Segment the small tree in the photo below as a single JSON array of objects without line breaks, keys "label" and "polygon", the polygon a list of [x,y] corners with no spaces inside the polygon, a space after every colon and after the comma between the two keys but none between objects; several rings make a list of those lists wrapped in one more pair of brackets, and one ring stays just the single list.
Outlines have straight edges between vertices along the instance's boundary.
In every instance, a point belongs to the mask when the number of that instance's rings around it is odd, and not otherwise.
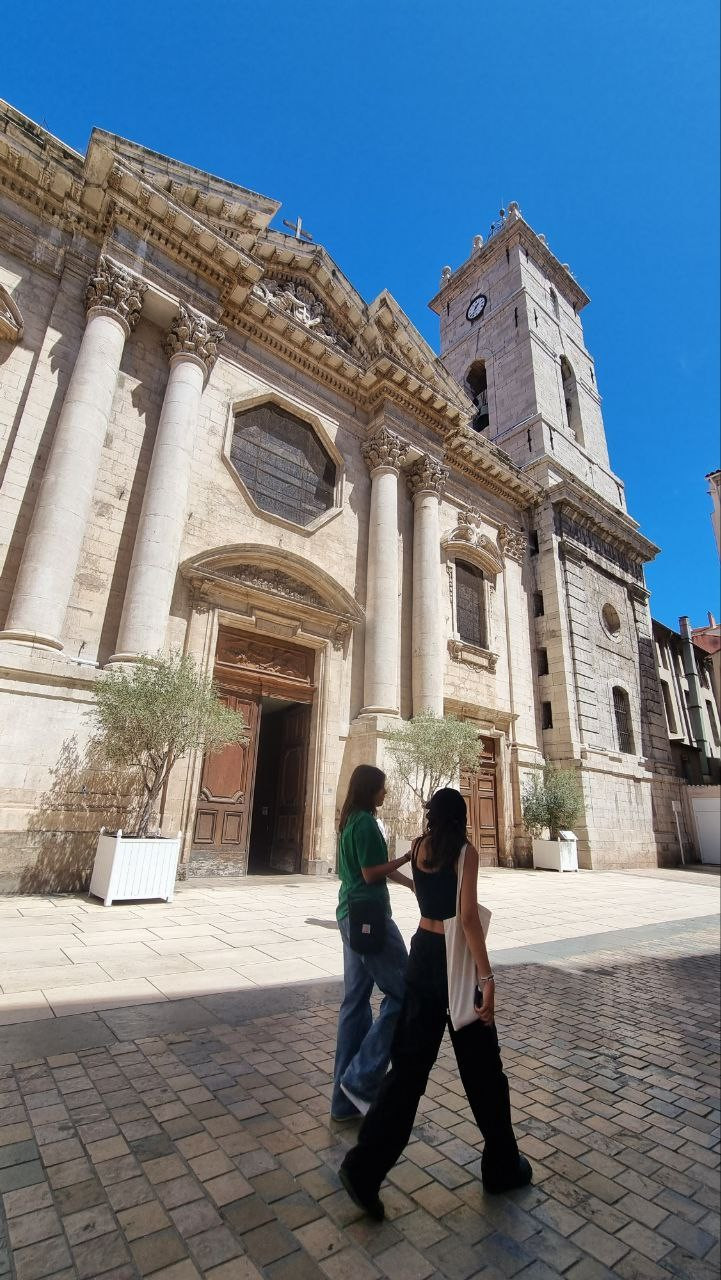
[{"label": "small tree", "polygon": [[133,836],[146,837],[158,801],[175,762],[192,750],[213,751],[231,743],[246,741],[243,715],[226,707],[219,699],[212,681],[202,675],[192,657],[175,653],[167,658],[142,658],[129,669],[110,671],[96,687],[94,715],[99,729],[99,745],[110,763],[134,771],[139,786],[140,796]]},{"label": "small tree", "polygon": [[522,807],[524,823],[532,836],[538,838],[544,829],[548,828],[551,839],[558,839],[559,831],[573,828],[582,810],[582,793],[577,774],[573,770],[559,769],[546,762],[541,777],[536,773],[527,783],[522,796]]},{"label": "small tree", "polygon": [[437,789],[451,784],[462,769],[476,769],[480,758],[481,748],[477,730],[468,722],[451,715],[439,717],[430,711],[423,711],[387,736],[388,751],[393,758],[399,775],[423,805]]}]

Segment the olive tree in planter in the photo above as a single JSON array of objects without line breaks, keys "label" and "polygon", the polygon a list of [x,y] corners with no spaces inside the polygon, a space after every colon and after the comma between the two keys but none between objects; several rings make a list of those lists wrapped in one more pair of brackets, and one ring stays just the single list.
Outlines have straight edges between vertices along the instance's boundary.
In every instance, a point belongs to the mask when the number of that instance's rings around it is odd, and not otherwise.
[{"label": "olive tree in planter", "polygon": [[[399,857],[410,845],[410,837],[418,833],[423,824],[422,808],[438,788],[455,784],[461,771],[476,769],[480,758],[481,747],[478,731],[471,723],[450,715],[440,717],[429,711],[423,711],[388,734],[386,741],[387,749],[395,764],[395,778],[391,780],[392,812],[388,812],[388,823],[394,855]],[[408,805],[398,782],[416,801]],[[384,822],[386,818],[386,809],[384,805]]]},{"label": "olive tree in planter", "polygon": [[130,833],[101,831],[89,891],[110,906],[113,900],[172,899],[182,836],[163,838],[157,828],[158,810],[163,791],[175,762],[193,750],[212,751],[246,739],[243,715],[228,708],[219,700],[214,684],[201,673],[191,656],[176,654],[159,659],[143,658],[129,667],[109,671],[96,686],[94,715],[98,732],[98,743],[106,759],[134,781],[137,799]]},{"label": "olive tree in planter", "polygon": [[[522,796],[522,809],[524,822],[532,837],[534,869],[578,870],[576,838],[572,830],[582,811],[582,794],[577,775],[573,770],[559,769],[546,762],[541,775],[535,774],[528,780]],[[549,838],[542,838],[546,830]]]}]

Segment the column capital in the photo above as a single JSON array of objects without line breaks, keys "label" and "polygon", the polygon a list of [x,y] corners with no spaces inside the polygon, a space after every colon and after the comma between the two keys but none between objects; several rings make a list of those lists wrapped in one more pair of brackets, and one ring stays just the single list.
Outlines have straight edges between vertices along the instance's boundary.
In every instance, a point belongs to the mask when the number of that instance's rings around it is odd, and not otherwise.
[{"label": "column capital", "polygon": [[169,360],[180,355],[195,360],[202,366],[206,377],[209,375],[217,359],[218,346],[225,336],[225,329],[215,325],[201,314],[193,311],[181,303],[178,309],[178,314],[173,321],[166,337],[165,347]]},{"label": "column capital", "polygon": [[523,562],[527,544],[527,539],[524,531],[513,528],[507,525],[502,525],[498,533],[497,539],[499,548],[504,557],[510,558],[519,562]]},{"label": "column capital", "polygon": [[409,446],[393,433],[384,427],[379,427],[362,443],[361,448],[362,454],[371,474],[382,468],[392,470],[397,474],[407,454]]},{"label": "column capital", "polygon": [[415,461],[406,473],[406,481],[411,497],[415,499],[420,493],[429,492],[435,494],[440,500],[450,471],[428,455],[424,455]]},{"label": "column capital", "polygon": [[88,318],[95,314],[108,315],[121,323],[128,338],[133,330],[140,315],[147,286],[127,270],[105,255],[101,255],[94,273],[89,280],[85,296],[85,305]]}]

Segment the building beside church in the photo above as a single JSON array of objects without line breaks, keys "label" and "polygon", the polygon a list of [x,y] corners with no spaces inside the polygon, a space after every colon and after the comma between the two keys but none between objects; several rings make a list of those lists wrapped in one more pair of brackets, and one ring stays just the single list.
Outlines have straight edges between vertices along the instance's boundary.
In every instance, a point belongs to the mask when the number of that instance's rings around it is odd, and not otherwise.
[{"label": "building beside church", "polygon": [[350,770],[361,761],[384,763],[386,731],[423,709],[460,715],[476,724],[484,753],[478,773],[463,778],[472,834],[485,862],[527,866],[531,844],[520,815],[523,780],[547,759],[578,771],[585,807],[577,828],[582,866],[603,868],[675,862],[680,855],[673,805],[683,785],[674,771],[653,649],[644,566],[657,553],[626,509],[623,481],[611,470],[595,372],[579,318],[589,298],[514,204],[457,270],[446,268],[431,306],[441,319],[439,358],[386,291],[367,304],[321,246],[271,227],[278,203],[98,129],[82,156],[7,105],[0,112],[0,865],[0,888],[74,888],[85,882],[97,828],[116,819],[117,785],[87,754],[93,688],[108,666],[172,648],[191,652],[249,724],[248,746],[178,763],[163,804],[163,830],[184,833],[183,860],[188,874],[280,870],[325,874],[334,867],[336,814]]}]

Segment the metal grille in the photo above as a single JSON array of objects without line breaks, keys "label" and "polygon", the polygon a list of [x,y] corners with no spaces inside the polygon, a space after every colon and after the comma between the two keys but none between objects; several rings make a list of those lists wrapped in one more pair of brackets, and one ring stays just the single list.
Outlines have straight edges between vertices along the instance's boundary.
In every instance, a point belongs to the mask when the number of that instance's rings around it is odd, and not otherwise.
[{"label": "metal grille", "polygon": [[456,562],[456,610],[457,628],[460,639],[465,642],[481,648],[486,648],[486,632],[483,593],[483,575],[479,569],[461,562]]},{"label": "metal grille", "polygon": [[333,505],[336,479],[336,469],[309,425],[276,405],[268,403],[237,415],[231,450],[231,460],[259,508],[298,524],[307,525]]},{"label": "metal grille", "polygon": [[634,754],[634,747],[630,716],[629,702],[627,693],[622,688],[614,687],[613,692],[613,703],[620,751],[625,754]]}]

